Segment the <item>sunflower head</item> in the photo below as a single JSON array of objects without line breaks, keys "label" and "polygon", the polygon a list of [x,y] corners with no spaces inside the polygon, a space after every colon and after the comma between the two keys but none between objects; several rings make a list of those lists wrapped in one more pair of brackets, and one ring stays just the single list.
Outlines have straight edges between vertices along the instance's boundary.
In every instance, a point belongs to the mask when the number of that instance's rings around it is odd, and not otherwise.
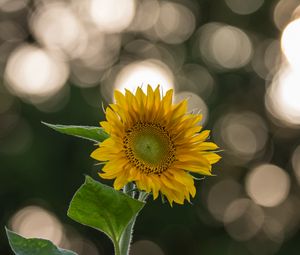
[{"label": "sunflower head", "polygon": [[106,179],[114,179],[114,188],[118,190],[125,186],[128,182],[135,182],[138,189],[152,193],[155,200],[160,193],[165,196],[171,204],[175,202],[181,204],[186,200],[190,201],[190,197],[194,197],[196,192],[194,181],[194,174],[212,175],[212,164],[216,163],[221,157],[216,154],[217,145],[206,141],[209,136],[209,131],[203,130],[199,123],[203,117],[199,114],[187,113],[187,99],[173,105],[173,90],[166,91],[165,97],[161,95],[159,86],[153,91],[152,87],[148,85],[146,94],[139,86],[135,94],[127,90],[124,94],[115,90],[115,103],[108,106],[106,110],[106,120],[99,123],[110,136],[93,151],[91,155],[94,159],[106,162],[99,176]]}]

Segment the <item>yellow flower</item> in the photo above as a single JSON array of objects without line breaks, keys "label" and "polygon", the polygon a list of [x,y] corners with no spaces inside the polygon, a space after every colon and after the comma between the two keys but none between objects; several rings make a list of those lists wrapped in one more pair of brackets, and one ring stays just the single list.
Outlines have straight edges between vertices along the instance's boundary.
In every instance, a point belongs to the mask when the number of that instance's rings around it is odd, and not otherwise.
[{"label": "yellow flower", "polygon": [[202,127],[198,125],[202,118],[201,114],[187,114],[187,99],[177,104],[172,104],[173,90],[167,91],[164,97],[160,94],[159,85],[154,92],[149,84],[146,95],[139,87],[134,95],[127,89],[125,95],[118,91],[114,93],[116,103],[109,105],[106,110],[106,120],[99,123],[111,137],[99,144],[99,148],[92,152],[91,157],[97,160],[106,162],[99,176],[105,179],[114,179],[114,188],[118,190],[129,182],[135,182],[138,189],[148,192],[152,192],[155,200],[160,192],[167,197],[171,205],[175,202],[183,205],[185,199],[190,200],[190,196],[194,197],[196,192],[194,178],[190,173],[205,175],[211,175],[212,165],[222,158],[214,152],[219,147],[211,142],[205,142],[209,136],[209,130],[201,131]]}]

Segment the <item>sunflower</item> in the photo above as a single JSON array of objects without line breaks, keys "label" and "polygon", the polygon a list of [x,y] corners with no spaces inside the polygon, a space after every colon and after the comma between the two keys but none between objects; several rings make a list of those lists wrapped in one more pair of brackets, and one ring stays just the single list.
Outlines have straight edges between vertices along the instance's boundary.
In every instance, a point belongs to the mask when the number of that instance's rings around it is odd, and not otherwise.
[{"label": "sunflower", "polygon": [[106,120],[99,123],[111,137],[100,143],[98,148],[92,152],[91,157],[99,161],[104,161],[105,165],[99,175],[105,179],[115,179],[113,186],[117,191],[130,182],[135,182],[137,189],[152,193],[155,200],[160,193],[166,197],[172,206],[173,202],[181,204],[195,196],[196,190],[194,183],[194,174],[212,175],[212,164],[216,163],[221,157],[216,154],[217,145],[211,142],[206,142],[211,132],[207,130],[201,131],[202,127],[198,124],[202,118],[202,114],[195,114],[187,113],[187,103],[186,99],[177,104],[173,104],[173,90],[168,90],[163,97],[158,86],[153,92],[152,86],[148,85],[146,95],[139,86],[134,94],[127,90],[124,95],[119,91],[114,91],[115,103],[108,106],[106,110]]}]

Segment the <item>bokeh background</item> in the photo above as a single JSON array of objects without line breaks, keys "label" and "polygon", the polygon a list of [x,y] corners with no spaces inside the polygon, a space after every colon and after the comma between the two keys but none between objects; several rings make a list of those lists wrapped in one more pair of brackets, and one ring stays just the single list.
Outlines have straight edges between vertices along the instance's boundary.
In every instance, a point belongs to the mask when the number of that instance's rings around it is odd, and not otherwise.
[{"label": "bokeh background", "polygon": [[4,225],[25,236],[47,238],[62,247],[76,251],[81,255],[112,255],[112,244],[103,234],[73,222],[66,215],[68,204],[77,188],[83,183],[85,173],[98,180],[96,163],[88,156],[94,148],[92,143],[56,133],[42,125],[41,120],[52,123],[94,125],[104,118],[102,106],[112,102],[113,90],[127,88],[134,91],[138,85],[161,85],[163,91],[174,87],[177,100],[188,97],[190,111],[200,111],[204,114],[203,126],[212,130],[212,139],[224,149],[222,161],[213,168],[217,176],[198,181],[196,198],[189,204],[172,208],[158,200],[149,202],[138,219],[135,229],[134,243],[131,255],[240,255],[299,254],[300,244],[300,47],[300,0],[177,0],[173,1],[139,0],[0,0],[0,254],[11,254],[4,232]]}]

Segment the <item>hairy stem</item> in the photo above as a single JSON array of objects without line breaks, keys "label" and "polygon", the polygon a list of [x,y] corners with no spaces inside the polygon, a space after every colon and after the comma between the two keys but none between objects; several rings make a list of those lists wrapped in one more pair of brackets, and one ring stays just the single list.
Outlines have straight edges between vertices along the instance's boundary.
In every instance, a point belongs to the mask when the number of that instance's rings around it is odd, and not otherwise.
[{"label": "hairy stem", "polygon": [[[119,242],[119,249],[120,255],[129,255],[130,247],[132,240],[133,233],[133,229],[137,216],[136,214],[129,223],[128,225],[122,234],[122,235]],[[134,198],[135,196],[136,191],[135,190],[135,185],[132,183],[128,183],[128,184],[124,186],[123,191],[126,194]],[[139,193],[138,200],[144,202],[147,198],[149,194],[145,192],[141,191]]]},{"label": "hairy stem", "polygon": [[132,239],[133,229],[134,224],[136,219],[136,217],[134,217],[130,222],[124,231],[121,237],[120,242],[120,255],[129,255],[130,247]]},{"label": "hairy stem", "polygon": [[[124,231],[120,239],[119,243],[120,251],[120,255],[129,255],[129,252],[132,239],[133,229],[134,224],[136,219],[136,217],[137,216],[133,217]],[[128,183],[128,184],[124,186],[123,191],[126,194],[134,198],[135,194],[134,188],[135,188],[133,183]]]},{"label": "hairy stem", "polygon": [[114,247],[115,255],[121,255],[119,245],[117,241],[116,240],[112,242],[114,242]]}]

